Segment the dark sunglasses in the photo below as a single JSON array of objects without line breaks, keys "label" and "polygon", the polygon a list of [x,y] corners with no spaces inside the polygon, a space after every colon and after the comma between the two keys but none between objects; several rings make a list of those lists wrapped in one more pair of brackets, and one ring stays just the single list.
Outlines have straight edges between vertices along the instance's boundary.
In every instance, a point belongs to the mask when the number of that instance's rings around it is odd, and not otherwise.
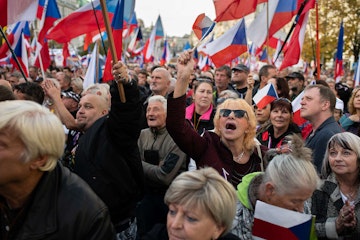
[{"label": "dark sunglasses", "polygon": [[238,118],[248,117],[247,116],[247,112],[244,110],[235,110],[225,109],[221,109],[219,113],[221,117],[229,117],[229,115],[233,112],[235,117]]}]

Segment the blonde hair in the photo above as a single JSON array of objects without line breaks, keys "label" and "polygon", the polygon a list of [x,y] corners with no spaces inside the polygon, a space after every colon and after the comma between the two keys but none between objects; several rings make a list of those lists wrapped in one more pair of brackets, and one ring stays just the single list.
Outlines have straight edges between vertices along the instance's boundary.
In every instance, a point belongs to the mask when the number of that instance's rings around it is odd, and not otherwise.
[{"label": "blonde hair", "polygon": [[104,83],[95,83],[97,84],[92,84],[86,88],[82,94],[82,96],[89,94],[98,95],[100,98],[101,99],[105,101],[109,109],[110,109],[111,104],[111,100],[110,87],[108,84]]},{"label": "blonde hair", "polygon": [[235,99],[231,98],[227,99],[221,104],[217,107],[216,113],[214,117],[214,124],[215,130],[214,128],[215,133],[221,136],[221,133],[219,129],[220,119],[220,111],[221,109],[225,109],[230,105],[236,104],[237,109],[245,110],[247,113],[247,118],[249,126],[249,127],[244,137],[243,144],[244,148],[248,151],[252,151],[255,147],[255,143],[254,139],[256,134],[256,120],[254,112],[251,106],[244,100],[239,98]]},{"label": "blonde hair", "polygon": [[192,171],[184,172],[174,179],[166,192],[164,200],[167,205],[172,204],[179,204],[191,209],[195,208],[199,208],[204,211],[210,216],[212,217],[216,224],[225,228],[223,234],[227,232],[231,229],[233,220],[236,212],[236,203],[237,201],[236,192],[233,186],[228,182],[215,170],[212,168],[208,167],[201,169]]},{"label": "blonde hair", "polygon": [[354,99],[357,93],[359,92],[360,88],[360,87],[357,87],[353,89],[351,96],[348,102],[348,110],[351,115],[356,114],[356,110],[354,106]]},{"label": "blonde hair", "polygon": [[15,100],[11,101],[0,102],[1,115],[0,116],[0,131],[10,131],[12,134],[17,135],[24,144],[25,148],[24,152],[22,154],[22,161],[28,162],[39,157],[47,156],[48,158],[44,166],[39,168],[40,171],[50,171],[54,169],[57,163],[57,161],[63,154],[65,142],[65,136],[62,124],[56,115],[52,114],[48,109],[32,101],[20,100]]}]

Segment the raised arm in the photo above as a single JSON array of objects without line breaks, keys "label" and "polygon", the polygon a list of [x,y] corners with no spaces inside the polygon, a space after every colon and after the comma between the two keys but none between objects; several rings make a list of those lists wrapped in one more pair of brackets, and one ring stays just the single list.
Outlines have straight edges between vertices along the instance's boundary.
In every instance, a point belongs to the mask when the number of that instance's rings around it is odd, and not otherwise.
[{"label": "raised arm", "polygon": [[174,93],[173,97],[176,98],[183,96],[186,92],[188,86],[188,82],[190,75],[194,69],[195,63],[192,56],[192,51],[184,51],[179,57],[177,61],[177,79],[174,91]]}]

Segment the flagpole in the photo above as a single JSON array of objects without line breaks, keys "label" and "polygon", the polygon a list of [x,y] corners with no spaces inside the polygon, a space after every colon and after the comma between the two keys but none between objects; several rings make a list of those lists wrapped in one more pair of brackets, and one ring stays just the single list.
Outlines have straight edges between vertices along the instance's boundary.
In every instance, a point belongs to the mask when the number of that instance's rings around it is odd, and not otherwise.
[{"label": "flagpole", "polygon": [[100,36],[103,48],[105,53],[107,52],[104,41],[103,36],[102,36],[100,27],[98,19],[96,13],[93,1],[91,1],[92,8],[94,13],[94,15],[96,22],[97,26]]},{"label": "flagpole", "polygon": [[[105,25],[108,36],[110,50],[113,62],[113,63],[117,63],[118,61],[118,59],[116,53],[114,41],[111,27],[110,26],[109,20],[107,12],[108,12],[107,9],[105,0],[100,0],[101,5],[102,13],[104,20]],[[125,103],[126,101],[124,89],[123,84],[120,82],[117,83],[121,102]]]},{"label": "flagpole", "polygon": [[8,40],[8,39],[3,31],[2,26],[0,26],[0,31],[2,36],[5,40],[7,45],[8,45],[8,47],[11,52],[12,56],[14,59],[23,77],[26,82],[28,81],[24,71],[20,64],[20,63],[14,51],[11,46],[11,45]]},{"label": "flagpole", "polygon": [[316,75],[317,80],[320,80],[321,71],[320,66],[320,48],[319,31],[319,13],[318,4],[318,0],[315,1],[316,17],[316,61],[317,77]]}]

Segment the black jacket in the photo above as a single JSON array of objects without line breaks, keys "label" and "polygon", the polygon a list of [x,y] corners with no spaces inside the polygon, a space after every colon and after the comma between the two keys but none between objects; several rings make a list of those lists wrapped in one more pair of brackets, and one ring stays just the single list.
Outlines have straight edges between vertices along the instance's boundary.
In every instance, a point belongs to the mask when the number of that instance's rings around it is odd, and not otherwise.
[{"label": "black jacket", "polygon": [[76,151],[74,172],[84,179],[105,203],[109,209],[111,217],[113,223],[116,224],[130,217],[134,216],[136,202],[142,197],[144,180],[142,166],[137,141],[140,133],[139,120],[141,113],[141,104],[139,100],[139,93],[136,84],[130,85],[124,85],[126,100],[125,104],[120,102],[118,90],[116,84],[112,83],[110,89],[112,97],[111,100],[111,110],[108,115],[97,120],[85,133],[80,139],[78,147]]},{"label": "black jacket", "polygon": [[[110,219],[108,209],[95,193],[90,189],[88,185],[75,174],[71,172],[60,164],[52,171],[44,173],[33,193],[31,201],[25,209],[24,218],[22,222],[18,225],[16,232],[11,232],[11,236],[7,239],[26,240],[53,240],[57,239],[78,240],[86,240],[91,239],[95,240],[102,239],[114,239],[115,235]],[[1,221],[1,228],[5,225]]]}]

